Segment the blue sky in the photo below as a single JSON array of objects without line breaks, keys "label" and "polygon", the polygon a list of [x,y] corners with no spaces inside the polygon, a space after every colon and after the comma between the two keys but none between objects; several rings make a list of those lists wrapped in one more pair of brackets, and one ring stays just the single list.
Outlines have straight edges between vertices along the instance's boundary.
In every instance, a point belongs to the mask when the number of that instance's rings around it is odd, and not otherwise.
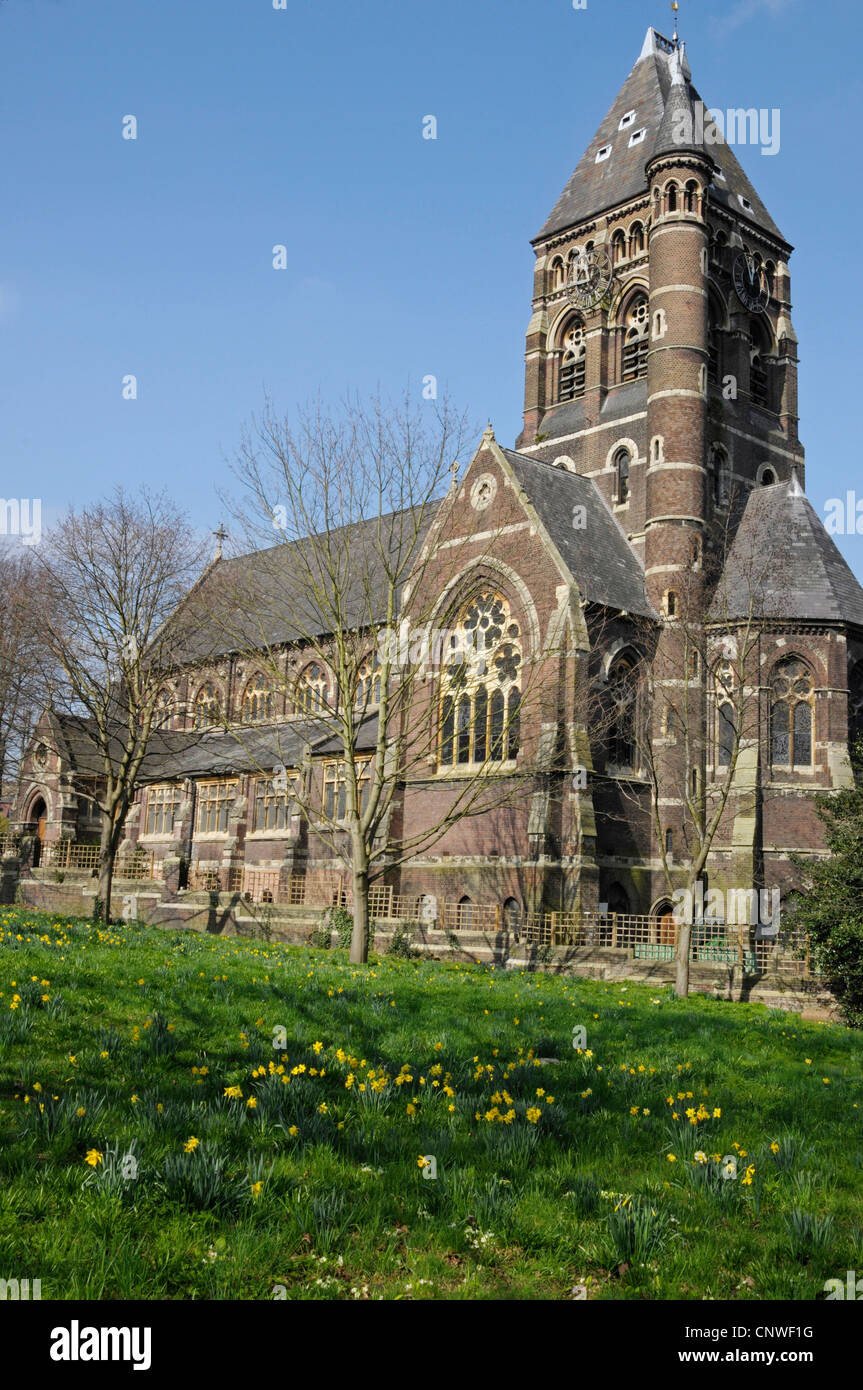
[{"label": "blue sky", "polygon": [[[501,442],[512,444],[521,424],[524,331],[529,317],[533,256],[530,244],[640,51],[647,24],[671,32],[666,0],[591,0],[579,11],[567,0],[363,0],[288,0],[284,12],[267,0],[4,0],[0,5],[0,163],[5,200],[0,241],[0,485],[3,496],[41,496],[47,515],[104,494],[118,481],[165,486],[206,530],[221,519],[216,487],[226,484],[242,427],[269,391],[278,406],[351,388],[394,392],[432,372],[481,428],[490,417]],[[859,405],[861,290],[854,268],[861,220],[857,114],[861,96],[859,6],[845,0],[818,7],[796,0],[750,0],[712,5],[681,0],[681,25],[697,87],[712,106],[780,108],[782,142],[775,158],[751,148],[737,152],[780,228],[798,249],[790,262],[801,358],[801,435],[807,450],[807,492],[823,517],[827,498],[862,485],[853,430]],[[863,578],[863,536],[836,539]],[[422,139],[422,119],[432,113],[438,121],[438,140]],[[272,246],[287,246],[287,270],[272,270]],[[137,376],[138,400],[122,400],[122,378]],[[122,139],[122,120],[137,117],[138,140]]]}]

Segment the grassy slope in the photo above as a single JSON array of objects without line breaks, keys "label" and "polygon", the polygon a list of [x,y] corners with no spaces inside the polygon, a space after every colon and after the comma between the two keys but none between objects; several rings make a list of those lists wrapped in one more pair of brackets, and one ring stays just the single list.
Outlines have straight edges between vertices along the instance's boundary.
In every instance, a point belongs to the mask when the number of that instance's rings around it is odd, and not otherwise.
[{"label": "grassy slope", "polygon": [[[682,1002],[651,989],[386,958],[356,970],[342,954],[127,926],[100,932],[88,924],[4,909],[0,922],[0,1277],[41,1278],[44,1298],[231,1298],[321,1297],[549,1298],[586,1283],[589,1298],[815,1298],[826,1280],[863,1267],[860,1196],[863,1179],[863,1037],[844,1028],[698,997]],[[723,1180],[714,1162],[694,1162],[694,1153],[726,1155],[741,1151],[736,1179]],[[434,1155],[438,1179],[424,1180],[417,1159]],[[572,1048],[576,1025],[587,1028],[586,1052]],[[684,1111],[704,1106],[711,1118],[691,1124]],[[273,1049],[273,1029],[286,1029],[285,1050]],[[93,1168],[85,1160],[93,1148],[104,1156]]]}]

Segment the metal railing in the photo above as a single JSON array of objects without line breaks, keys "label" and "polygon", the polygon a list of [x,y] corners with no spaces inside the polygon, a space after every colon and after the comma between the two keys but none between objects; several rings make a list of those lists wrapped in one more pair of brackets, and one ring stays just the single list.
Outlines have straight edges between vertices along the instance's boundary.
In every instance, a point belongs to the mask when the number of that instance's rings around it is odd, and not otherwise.
[{"label": "metal railing", "polygon": [[57,869],[76,869],[92,871],[98,868],[100,849],[99,844],[80,844],[70,840],[61,840],[44,846],[40,858],[39,867],[49,867]]},{"label": "metal railing", "polygon": [[[423,894],[397,895],[392,885],[373,885],[369,891],[369,912],[371,919],[382,920],[419,921],[445,930],[500,929],[502,918],[501,906],[442,901]],[[335,872],[314,871],[304,875],[289,874],[277,869],[265,869],[245,866],[241,893],[255,903],[325,908],[340,904],[350,909],[353,899],[349,876]],[[217,871],[207,870],[214,885]]]},{"label": "metal railing", "polygon": [[[525,944],[534,947],[556,947],[605,948],[631,951],[636,959],[673,961],[677,951],[680,926],[671,915],[659,917],[645,915],[552,912],[528,914],[521,934]],[[690,959],[695,962],[738,966],[747,974],[774,973],[778,970],[805,978],[815,977],[808,938],[803,931],[780,931],[774,936],[759,936],[756,926],[698,921],[691,926]]]},{"label": "metal railing", "polygon": [[243,865],[213,865],[196,861],[189,865],[187,883],[189,890],[198,891],[241,893],[243,886]]},{"label": "metal railing", "polygon": [[126,878],[138,880],[147,879],[158,879],[162,877],[162,868],[161,861],[157,864],[154,851],[141,848],[137,848],[131,853],[117,857],[114,868],[114,877],[119,878]]}]

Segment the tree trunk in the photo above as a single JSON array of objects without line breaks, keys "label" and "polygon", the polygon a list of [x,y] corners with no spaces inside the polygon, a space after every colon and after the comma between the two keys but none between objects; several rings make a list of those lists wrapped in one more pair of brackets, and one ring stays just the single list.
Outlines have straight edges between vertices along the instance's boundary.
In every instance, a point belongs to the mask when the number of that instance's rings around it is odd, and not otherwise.
[{"label": "tree trunk", "polygon": [[351,964],[366,964],[368,957],[369,936],[368,879],[368,859],[361,836],[355,836],[352,851],[353,909],[353,925],[350,956]]},{"label": "tree trunk", "polygon": [[690,977],[690,949],[692,930],[692,924],[684,920],[679,925],[679,931],[676,955],[675,995],[679,997],[688,997]]},{"label": "tree trunk", "polygon": [[111,904],[112,884],[117,843],[115,828],[108,818],[103,816],[100,839],[99,867],[97,893],[94,908],[94,921],[110,923],[111,917]]}]

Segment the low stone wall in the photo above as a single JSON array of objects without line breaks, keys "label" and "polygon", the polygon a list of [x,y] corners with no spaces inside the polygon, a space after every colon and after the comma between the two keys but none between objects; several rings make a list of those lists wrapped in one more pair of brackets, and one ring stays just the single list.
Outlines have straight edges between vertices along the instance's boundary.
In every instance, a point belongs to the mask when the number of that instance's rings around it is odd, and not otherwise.
[{"label": "low stone wall", "polygon": [[[507,930],[445,932],[423,923],[407,924],[413,948],[429,959],[450,959],[601,980],[651,983],[661,987],[674,984],[674,962],[637,959],[631,950],[594,947],[527,948]],[[249,904],[240,894],[199,891],[166,895],[161,884],[117,881],[114,898],[115,914],[125,898],[130,916],[154,925],[295,944],[307,944],[311,931],[320,927],[323,908]],[[808,1018],[831,1019],[839,1016],[836,1000],[814,981],[797,976],[745,976],[738,965],[693,961],[690,979],[692,991],[723,999],[763,1003],[767,1007],[797,1012]],[[18,902],[42,910],[90,917],[96,892],[95,881],[89,874],[70,872],[58,883],[51,870],[39,871],[18,883]],[[375,922],[373,948],[384,953],[397,931],[405,929],[405,923],[380,919]]]}]

